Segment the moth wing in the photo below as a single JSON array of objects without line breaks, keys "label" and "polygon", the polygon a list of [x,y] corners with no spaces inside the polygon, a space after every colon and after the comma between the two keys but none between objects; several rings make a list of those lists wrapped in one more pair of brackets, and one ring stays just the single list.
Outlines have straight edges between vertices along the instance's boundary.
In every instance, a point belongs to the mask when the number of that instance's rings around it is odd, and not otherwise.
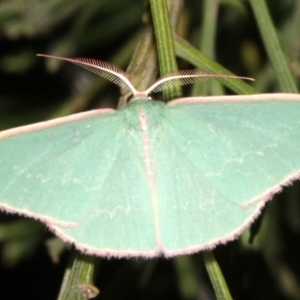
[{"label": "moth wing", "polygon": [[155,167],[158,198],[158,210],[163,250],[167,257],[212,248],[216,245],[236,238],[257,216],[267,200],[283,186],[298,178],[300,171],[300,95],[257,95],[257,96],[188,98],[171,102],[165,119],[161,147],[157,157]]},{"label": "moth wing", "polygon": [[131,145],[132,141],[126,131],[126,121],[122,112],[102,110],[95,113],[91,112],[2,132],[0,136],[0,168],[1,172],[0,189],[0,209],[20,214],[41,220],[66,241],[73,242],[83,251],[105,255],[112,250],[116,256],[124,252],[123,256],[132,254],[139,255],[151,255],[155,248],[155,238],[152,206],[143,163],[136,157],[141,156]]}]

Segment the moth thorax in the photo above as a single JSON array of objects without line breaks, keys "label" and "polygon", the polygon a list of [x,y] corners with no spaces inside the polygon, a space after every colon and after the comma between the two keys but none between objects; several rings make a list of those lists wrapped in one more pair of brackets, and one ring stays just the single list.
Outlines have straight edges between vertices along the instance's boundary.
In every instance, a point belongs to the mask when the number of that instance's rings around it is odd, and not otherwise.
[{"label": "moth thorax", "polygon": [[143,131],[147,131],[149,128],[148,120],[146,115],[144,111],[142,109],[139,114],[139,118],[138,116],[140,127],[142,130]]},{"label": "moth thorax", "polygon": [[165,104],[161,102],[157,102],[152,100],[146,99],[140,99],[130,103],[124,109],[126,119],[126,122],[129,126],[129,131],[142,132],[151,131],[153,135],[153,133],[161,127],[162,117],[164,113],[165,109]]}]

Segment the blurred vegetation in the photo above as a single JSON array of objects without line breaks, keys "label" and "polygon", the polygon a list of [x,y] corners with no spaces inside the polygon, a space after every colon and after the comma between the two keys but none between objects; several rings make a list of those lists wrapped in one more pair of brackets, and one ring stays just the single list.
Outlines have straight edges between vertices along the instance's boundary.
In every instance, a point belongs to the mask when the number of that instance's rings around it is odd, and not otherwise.
[{"label": "blurred vegetation", "polygon": [[[71,57],[91,57],[111,62],[128,71],[138,88],[145,88],[158,74],[157,54],[153,37],[151,7],[147,1],[135,0],[99,1],[67,0],[1,0],[0,5],[0,130],[100,107],[117,107],[120,93],[117,87],[77,67],[58,61],[36,58],[37,53]],[[296,0],[221,0],[184,1],[170,0],[169,5],[171,25],[176,32],[173,42],[179,68],[200,68],[221,73],[233,72],[238,75],[255,77],[256,81],[251,86],[237,81],[225,82],[206,82],[191,89],[184,89],[185,94],[208,94],[239,93],[296,92],[299,87],[300,67],[300,1]],[[300,186],[298,182],[287,188],[267,205],[261,217],[238,240],[216,248],[214,253],[234,299],[300,299]],[[0,227],[1,262],[0,271],[0,299],[57,299],[70,253],[67,246],[46,230],[44,226],[34,221],[5,214],[0,214]],[[97,299],[215,299],[214,293],[203,264],[202,253],[167,260],[162,258],[149,260],[135,259],[102,259],[97,262],[97,275],[95,284],[101,291]],[[269,21],[264,9],[271,15]],[[119,106],[125,101],[122,96]]]}]

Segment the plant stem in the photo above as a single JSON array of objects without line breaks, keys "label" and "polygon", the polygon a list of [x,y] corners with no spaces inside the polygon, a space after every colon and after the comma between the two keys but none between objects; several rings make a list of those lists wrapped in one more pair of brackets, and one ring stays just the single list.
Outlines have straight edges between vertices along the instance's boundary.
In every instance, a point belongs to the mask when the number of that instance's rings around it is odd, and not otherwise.
[{"label": "plant stem", "polygon": [[79,253],[77,250],[73,249],[70,258],[68,266],[65,272],[59,295],[57,300],[84,300],[93,298],[97,296],[99,292],[98,288],[93,285],[93,282],[95,271],[97,268],[98,259],[94,256],[90,256]]},{"label": "plant stem", "polygon": [[[168,8],[166,0],[150,0],[151,9],[154,28],[155,35],[157,47],[159,64],[161,76],[178,69],[176,60],[175,55],[175,50],[172,31],[171,24],[170,24]],[[180,97],[182,93],[180,86],[167,90],[163,92],[165,101],[167,101],[173,98]]]},{"label": "plant stem", "polygon": [[208,273],[209,277],[214,289],[217,300],[232,300],[232,298],[229,290],[220,268],[216,260],[212,251],[205,251],[207,252],[203,252],[203,256],[205,267]]}]

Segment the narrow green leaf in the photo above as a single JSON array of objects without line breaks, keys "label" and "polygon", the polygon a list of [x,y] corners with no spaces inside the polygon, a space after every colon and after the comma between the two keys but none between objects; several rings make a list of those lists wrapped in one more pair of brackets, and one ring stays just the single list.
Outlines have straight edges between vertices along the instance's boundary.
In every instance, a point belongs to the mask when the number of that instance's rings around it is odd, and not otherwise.
[{"label": "narrow green leaf", "polygon": [[[215,52],[216,34],[218,15],[219,6],[220,0],[204,0],[204,4],[202,18],[201,36],[200,45],[200,49],[203,54],[212,59],[215,59]],[[198,83],[193,86],[192,95],[220,95],[224,94],[223,88],[219,81],[212,80],[205,84]]]},{"label": "narrow green leaf", "polygon": [[215,56],[216,31],[217,25],[217,19],[219,7],[219,0],[204,0],[203,14],[202,19],[202,29],[200,45],[201,52],[205,55],[206,55],[213,59]]},{"label": "narrow green leaf", "polygon": [[[178,36],[175,36],[175,44],[176,54],[180,57],[184,59],[197,67],[202,70],[209,71],[220,74],[225,74],[232,75],[232,73],[217,63],[212,60],[208,58],[186,41]],[[239,79],[219,79],[224,85],[233,91],[239,94],[254,94],[258,92],[254,89],[244,81]]]},{"label": "narrow green leaf", "polygon": [[296,93],[298,92],[296,84],[290,69],[289,64],[280,43],[276,30],[272,21],[266,5],[265,0],[249,0],[256,19],[261,35],[263,41],[267,52],[276,74],[279,85],[282,92],[292,92]]}]

